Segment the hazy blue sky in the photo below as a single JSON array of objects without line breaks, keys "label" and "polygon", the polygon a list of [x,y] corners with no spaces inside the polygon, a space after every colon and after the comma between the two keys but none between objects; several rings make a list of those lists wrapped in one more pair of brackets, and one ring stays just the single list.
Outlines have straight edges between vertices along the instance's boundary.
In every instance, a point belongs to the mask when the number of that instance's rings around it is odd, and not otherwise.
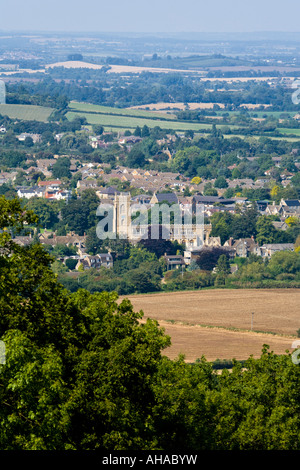
[{"label": "hazy blue sky", "polygon": [[0,16],[0,30],[73,31],[122,32],[241,32],[264,31],[283,31],[296,32],[300,31],[299,24],[300,0],[152,0],[17,0],[0,0],[1,11]]}]

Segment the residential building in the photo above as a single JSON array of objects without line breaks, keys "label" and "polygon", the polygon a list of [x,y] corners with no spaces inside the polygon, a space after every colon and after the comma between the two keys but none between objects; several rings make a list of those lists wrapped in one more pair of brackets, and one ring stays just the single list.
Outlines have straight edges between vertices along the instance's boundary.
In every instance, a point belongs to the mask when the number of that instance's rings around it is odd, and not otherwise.
[{"label": "residential building", "polygon": [[150,201],[150,204],[159,204],[165,202],[169,204],[178,204],[178,198],[176,194],[171,192],[166,192],[164,193],[154,193]]},{"label": "residential building", "polygon": [[42,188],[38,186],[35,186],[31,187],[19,187],[17,190],[17,194],[19,198],[23,198],[28,199],[35,197],[45,197],[45,188]]},{"label": "residential building", "polygon": [[83,257],[79,258],[75,268],[77,270],[82,266],[84,270],[95,268],[93,269],[99,269],[103,267],[110,269],[113,265],[113,258],[111,254],[112,253],[100,253],[102,254],[92,255],[84,255]]},{"label": "residential building", "polygon": [[40,134],[28,133],[22,133],[16,137],[21,142],[25,141],[27,137],[31,138],[34,144],[35,143],[41,142],[41,136]]},{"label": "residential building", "polygon": [[60,180],[46,180],[44,181],[39,181],[38,184],[39,187],[45,187],[58,190],[61,187],[62,183]]},{"label": "residential building", "polygon": [[231,238],[224,243],[224,247],[225,246],[231,247],[234,251],[236,256],[245,258],[249,256],[251,254],[256,254],[258,253],[259,245],[255,242],[254,237],[250,237],[252,238],[242,238],[235,240]]},{"label": "residential building", "polygon": [[167,270],[178,269],[183,267],[184,265],[185,267],[185,261],[183,256],[181,255],[169,255],[165,254],[164,257],[167,266]]},{"label": "residential building", "polygon": [[280,251],[294,251],[294,244],[292,243],[280,243],[276,244],[266,244],[262,245],[259,249],[260,255],[264,258],[271,258],[272,255]]}]

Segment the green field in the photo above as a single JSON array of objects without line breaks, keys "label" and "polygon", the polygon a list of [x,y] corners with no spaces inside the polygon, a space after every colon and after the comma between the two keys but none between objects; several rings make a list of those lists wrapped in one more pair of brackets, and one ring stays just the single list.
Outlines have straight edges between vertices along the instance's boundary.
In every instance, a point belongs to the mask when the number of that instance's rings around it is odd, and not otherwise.
[{"label": "green field", "polygon": [[279,128],[277,129],[280,133],[284,134],[288,134],[286,135],[292,134],[300,137],[300,129],[298,128]]},{"label": "green field", "polygon": [[170,129],[178,131],[182,131],[191,130],[198,131],[202,129],[208,129],[212,126],[210,124],[204,125],[205,124],[190,123],[177,121],[159,120],[140,118],[129,116],[123,116],[99,114],[92,114],[83,112],[81,113],[76,113],[69,111],[66,116],[70,121],[79,116],[84,117],[87,119],[88,124],[92,124],[102,125],[106,130],[115,128],[122,129],[127,129],[131,130],[136,128],[137,126],[142,127],[145,125],[151,128],[158,126],[163,129]]},{"label": "green field", "polygon": [[90,113],[105,114],[111,114],[123,116],[128,116],[140,118],[150,118],[164,120],[164,119],[171,120],[177,120],[175,115],[166,115],[166,114],[153,111],[143,110],[138,109],[118,108],[93,104],[77,102],[70,102],[69,107],[70,111]]},{"label": "green field", "polygon": [[[102,125],[106,131],[117,129],[121,131],[128,130],[133,130],[138,126],[142,128],[145,125],[151,128],[158,126],[163,129],[168,129],[180,132],[184,132],[188,130],[201,133],[212,128],[212,124],[206,124],[194,122],[180,121],[173,115],[162,114],[158,112],[125,108],[116,108],[99,105],[95,105],[86,103],[71,102],[69,106],[69,110],[66,116],[70,121],[79,116],[85,117],[89,125]],[[282,134],[282,138],[286,140],[294,140],[300,138],[300,129],[277,128],[277,130]],[[220,129],[229,128],[233,131],[238,130],[241,126],[228,125],[220,124],[215,126]],[[266,133],[262,133],[261,135],[251,136],[257,139],[262,136],[271,138],[276,140],[281,139],[281,137],[274,137],[266,135]],[[273,114],[270,111],[261,114]],[[239,135],[240,138],[245,138],[248,136]],[[231,133],[231,137],[235,136]]]},{"label": "green field", "polygon": [[[137,126],[142,127],[145,125],[151,128],[158,126],[163,129],[168,129],[185,132],[186,130],[201,131],[212,128],[211,124],[192,123],[185,121],[179,121],[171,116],[164,114],[143,110],[117,108],[88,104],[84,103],[72,102],[69,107],[70,111],[66,115],[69,120],[72,120],[79,116],[84,117],[87,119],[88,124],[101,125],[107,130],[115,128],[120,130],[135,129]],[[234,126],[226,126],[232,129],[237,128]],[[222,128],[224,125],[216,126]]]},{"label": "green field", "polygon": [[42,122],[46,122],[54,110],[53,108],[31,105],[9,104],[0,104],[0,115],[4,116],[8,116],[10,118],[15,119],[37,121]]}]

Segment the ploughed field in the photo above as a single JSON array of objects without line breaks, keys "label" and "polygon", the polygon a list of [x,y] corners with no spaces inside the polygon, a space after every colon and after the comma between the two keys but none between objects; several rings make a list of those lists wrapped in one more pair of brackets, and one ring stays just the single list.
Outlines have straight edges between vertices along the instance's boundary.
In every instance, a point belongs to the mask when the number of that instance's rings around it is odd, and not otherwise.
[{"label": "ploughed field", "polygon": [[277,354],[285,354],[287,350],[292,351],[292,343],[297,337],[297,331],[300,327],[300,289],[241,289],[233,290],[214,289],[206,290],[134,295],[125,296],[132,302],[135,311],[143,310],[144,314],[143,322],[146,318],[155,319],[171,338],[172,345],[162,353],[174,360],[180,353],[184,354],[186,361],[191,362],[203,356],[210,361],[218,359],[230,359],[244,360],[251,356],[256,357],[260,356],[264,344],[269,345],[271,351]]}]

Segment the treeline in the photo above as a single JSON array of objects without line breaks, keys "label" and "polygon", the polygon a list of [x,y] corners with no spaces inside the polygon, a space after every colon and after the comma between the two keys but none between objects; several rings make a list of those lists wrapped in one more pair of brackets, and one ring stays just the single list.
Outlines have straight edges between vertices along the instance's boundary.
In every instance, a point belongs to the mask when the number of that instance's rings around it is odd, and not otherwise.
[{"label": "treeline", "polygon": [[274,222],[280,217],[261,215],[255,206],[242,211],[238,214],[233,214],[229,212],[224,212],[220,211],[213,214],[209,220],[212,226],[210,236],[215,237],[220,237],[221,243],[223,244],[230,239],[251,238],[255,239],[259,245],[270,243],[295,243],[297,238],[300,234],[300,220],[296,217],[290,217],[286,219],[287,230],[278,229],[274,226]]},{"label": "treeline", "polygon": [[[0,115],[0,125],[3,125],[6,129],[11,132],[8,137],[13,133],[17,135],[21,133],[46,134],[46,136],[50,134],[53,139],[55,134],[66,132],[74,132],[81,129],[81,126],[86,122],[85,119],[79,116],[71,121],[62,118],[60,121],[56,121],[44,122],[32,120],[22,120],[12,119],[7,116]],[[4,145],[9,143],[8,138],[5,141],[6,136],[4,135],[1,141],[3,145]]]},{"label": "treeline", "polygon": [[180,102],[187,103],[191,102],[202,103],[223,103],[226,110],[233,110],[246,103],[259,105],[264,104],[271,105],[274,111],[297,111],[298,107],[292,102],[290,89],[280,84],[272,86],[265,82],[256,83],[250,80],[244,83],[230,84],[230,88],[220,82],[213,85],[215,89],[211,90],[211,85],[199,80],[176,73],[163,74],[150,72],[143,72],[139,74],[126,74],[126,78],[120,74],[106,74],[104,70],[94,71],[82,69],[78,70],[68,70],[59,68],[49,70],[47,76],[42,79],[38,76],[39,81],[35,83],[24,83],[20,85],[9,84],[8,92],[24,95],[31,94],[51,97],[52,100],[57,100],[57,107],[61,108],[65,100],[73,100],[118,107],[125,107],[160,102],[169,103]]},{"label": "treeline", "polygon": [[69,99],[61,93],[58,93],[54,90],[47,83],[47,81],[43,81],[42,83],[38,82],[35,86],[29,86],[28,83],[24,84],[6,84],[6,104],[19,104],[34,105],[50,107],[57,109],[65,109],[69,103]]}]

